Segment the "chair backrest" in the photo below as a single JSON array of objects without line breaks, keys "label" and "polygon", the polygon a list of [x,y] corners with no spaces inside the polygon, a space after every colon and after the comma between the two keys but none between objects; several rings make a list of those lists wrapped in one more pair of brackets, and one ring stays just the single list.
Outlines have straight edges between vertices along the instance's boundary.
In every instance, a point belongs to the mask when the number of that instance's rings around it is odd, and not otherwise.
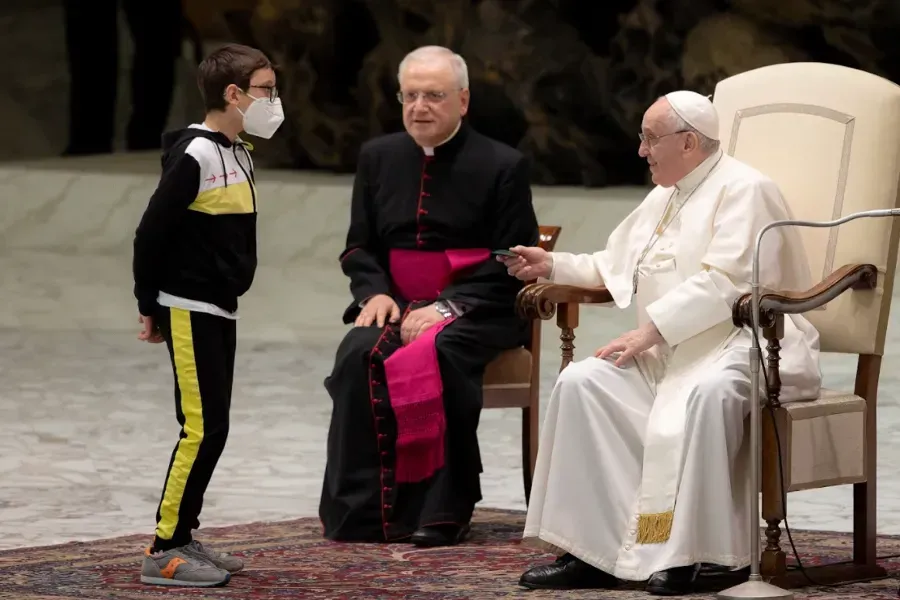
[{"label": "chair backrest", "polygon": [[[759,68],[722,80],[715,89],[714,102],[719,114],[723,151],[767,174],[779,185],[795,218],[807,220],[833,220],[862,210],[898,208],[898,178],[900,174],[900,86],[867,72],[824,63],[788,63]],[[806,315],[820,333],[822,351],[882,355],[884,347],[897,255],[899,225],[896,218],[861,218],[833,228],[802,228],[800,232],[808,255],[814,285],[844,264],[875,264],[879,273],[876,290],[846,292],[822,309]]]},{"label": "chair backrest", "polygon": [[549,252],[553,252],[561,231],[561,226],[539,226],[539,247]]}]

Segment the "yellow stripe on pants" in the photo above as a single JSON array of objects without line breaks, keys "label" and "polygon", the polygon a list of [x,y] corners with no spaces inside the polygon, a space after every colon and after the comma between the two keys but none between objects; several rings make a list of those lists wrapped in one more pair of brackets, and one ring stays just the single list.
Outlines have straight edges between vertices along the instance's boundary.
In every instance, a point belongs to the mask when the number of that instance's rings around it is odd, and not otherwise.
[{"label": "yellow stripe on pants", "polygon": [[195,358],[190,311],[171,307],[171,330],[175,369],[180,396],[181,410],[185,420],[184,427],[185,437],[179,440],[170,472],[168,476],[160,507],[160,520],[157,526],[156,535],[161,539],[172,539],[179,519],[179,511],[188,478],[191,472],[204,436],[204,424],[201,398]]}]

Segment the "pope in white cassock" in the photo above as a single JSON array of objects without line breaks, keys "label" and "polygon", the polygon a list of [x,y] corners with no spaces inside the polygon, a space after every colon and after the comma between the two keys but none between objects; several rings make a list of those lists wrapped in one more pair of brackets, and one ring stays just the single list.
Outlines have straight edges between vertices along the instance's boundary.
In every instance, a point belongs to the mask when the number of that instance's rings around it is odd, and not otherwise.
[{"label": "pope in white cassock", "polygon": [[[750,408],[749,332],[732,324],[732,303],[750,289],[753,250],[757,234],[766,223],[792,217],[778,187],[769,177],[721,152],[717,112],[707,97],[681,90],[659,99],[644,114],[639,155],[647,159],[656,188],[610,235],[605,250],[592,254],[548,253],[538,248],[515,247],[516,258],[501,258],[512,275],[524,280],[544,277],[560,284],[607,288],[619,309],[635,305],[639,326],[596,351],[595,356],[570,364],[560,373],[547,409],[523,538],[560,555],[555,563],[534,567],[523,575],[519,584],[531,588],[614,588],[621,580],[644,581],[650,594],[673,595],[691,593],[701,563],[737,569],[749,565],[749,459],[744,424]],[[801,315],[785,320],[781,369],[783,401],[816,398],[820,384],[818,333]],[[765,234],[760,257],[760,289],[797,290],[810,288],[811,280],[804,248],[795,228],[779,228]]]}]

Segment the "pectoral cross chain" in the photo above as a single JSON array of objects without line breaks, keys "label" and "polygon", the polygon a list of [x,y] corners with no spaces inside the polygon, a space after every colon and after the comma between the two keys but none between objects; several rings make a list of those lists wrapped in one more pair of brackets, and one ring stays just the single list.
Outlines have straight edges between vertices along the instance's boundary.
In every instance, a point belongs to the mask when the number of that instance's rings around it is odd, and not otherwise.
[{"label": "pectoral cross chain", "polygon": [[680,210],[684,206],[683,202],[673,214],[670,214],[674,205],[674,200],[678,190],[675,190],[670,197],[665,210],[646,245],[636,263],[633,273],[633,294],[637,293],[638,286],[640,275],[640,267],[651,249],[660,238],[665,230],[666,230]]}]

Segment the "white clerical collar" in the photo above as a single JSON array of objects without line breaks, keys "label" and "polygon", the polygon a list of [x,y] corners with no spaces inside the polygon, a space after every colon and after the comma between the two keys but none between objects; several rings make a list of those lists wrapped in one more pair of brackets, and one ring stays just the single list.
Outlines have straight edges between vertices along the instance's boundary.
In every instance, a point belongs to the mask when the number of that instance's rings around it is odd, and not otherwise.
[{"label": "white clerical collar", "polygon": [[689,191],[698,186],[701,182],[711,171],[713,167],[717,164],[723,153],[720,149],[702,161],[698,166],[679,181],[675,185],[679,192]]},{"label": "white clerical collar", "polygon": [[[438,146],[444,145],[452,139],[458,132],[462,124],[462,120],[460,120],[456,127],[450,135],[442,142]],[[434,147],[423,147],[423,150],[426,156],[434,156]]]}]

